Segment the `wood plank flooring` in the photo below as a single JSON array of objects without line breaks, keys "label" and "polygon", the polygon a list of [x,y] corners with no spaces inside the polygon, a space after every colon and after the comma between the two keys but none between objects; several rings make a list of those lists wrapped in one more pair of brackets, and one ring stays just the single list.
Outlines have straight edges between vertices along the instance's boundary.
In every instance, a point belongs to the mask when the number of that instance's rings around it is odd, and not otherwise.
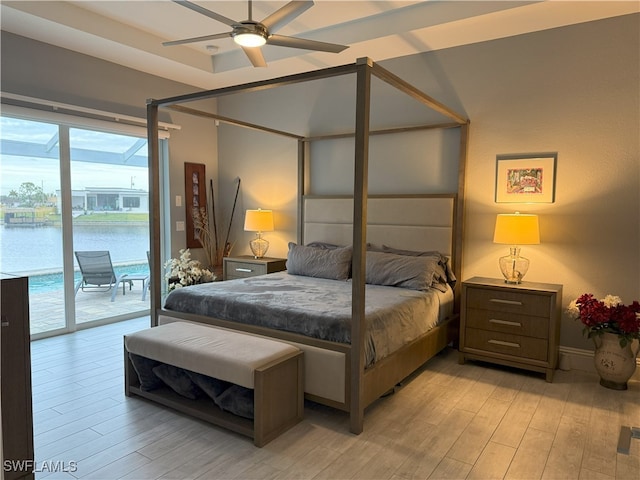
[{"label": "wood plank flooring", "polygon": [[615,452],[621,425],[640,426],[640,382],[633,380],[626,391],[613,391],[599,386],[595,373],[557,371],[552,384],[546,383],[542,375],[469,362],[463,366],[457,363],[457,351],[449,350],[433,359],[406,381],[394,394],[379,400],[366,411],[363,434],[356,436],[349,433],[347,414],[307,402],[304,421],[261,449],[254,447],[250,439],[190,418],[143,400],[124,397],[122,335],[149,326],[146,317],[32,342],[33,398],[36,464],[36,478],[61,479],[352,479],[640,479],[640,440],[633,439],[629,456]]}]

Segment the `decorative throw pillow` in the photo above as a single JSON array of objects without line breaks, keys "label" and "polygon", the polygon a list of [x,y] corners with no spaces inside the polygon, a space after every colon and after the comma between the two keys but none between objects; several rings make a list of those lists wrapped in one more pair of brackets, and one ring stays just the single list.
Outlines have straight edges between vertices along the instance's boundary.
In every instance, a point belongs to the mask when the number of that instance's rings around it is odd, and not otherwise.
[{"label": "decorative throw pillow", "polygon": [[167,385],[178,394],[187,398],[194,400],[200,396],[202,392],[191,380],[184,369],[176,367],[172,365],[165,364],[161,364],[153,369],[153,372]]},{"label": "decorative throw pillow", "polygon": [[233,385],[232,383],[221,380],[198,373],[186,370],[186,372],[192,381],[213,400],[215,401],[216,398]]},{"label": "decorative throw pillow", "polygon": [[215,399],[215,402],[221,409],[242,417],[250,419],[254,419],[254,390],[237,385],[233,385]]},{"label": "decorative throw pillow", "polygon": [[434,269],[437,265],[437,259],[433,257],[421,257],[405,256],[379,252],[369,251],[366,254],[366,283],[404,288],[422,291],[428,290],[433,281]]},{"label": "decorative throw pillow", "polygon": [[349,278],[351,264],[352,250],[351,246],[332,249],[320,248],[298,245],[290,241],[286,267],[289,274],[340,280],[345,280]]},{"label": "decorative throw pillow", "polygon": [[140,389],[144,391],[150,391],[163,386],[162,380],[155,375],[153,371],[153,368],[161,364],[160,362],[141,356],[132,353],[128,353],[133,367],[137,374],[140,384]]}]

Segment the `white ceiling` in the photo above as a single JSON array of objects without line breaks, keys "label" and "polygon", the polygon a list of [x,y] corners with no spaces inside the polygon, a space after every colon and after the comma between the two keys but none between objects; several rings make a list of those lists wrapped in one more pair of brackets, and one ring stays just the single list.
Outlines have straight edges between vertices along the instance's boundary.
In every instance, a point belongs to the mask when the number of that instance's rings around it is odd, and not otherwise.
[{"label": "white ceiling", "polygon": [[[197,87],[210,89],[354,62],[358,57],[369,57],[378,62],[386,59],[638,12],[640,8],[639,1],[571,1],[563,0],[529,1],[424,1],[369,0],[353,1],[316,0],[315,5],[278,30],[278,34],[349,45],[348,49],[338,54],[310,51],[269,45],[262,47],[268,67],[255,69],[231,38],[171,47],[162,46],[162,42],[230,31],[231,27],[168,0],[130,1],[1,1],[0,19],[3,30],[96,57]],[[196,1],[198,5],[238,21],[248,19],[246,1]],[[254,1],[252,18],[260,21],[287,3],[283,1]]]}]

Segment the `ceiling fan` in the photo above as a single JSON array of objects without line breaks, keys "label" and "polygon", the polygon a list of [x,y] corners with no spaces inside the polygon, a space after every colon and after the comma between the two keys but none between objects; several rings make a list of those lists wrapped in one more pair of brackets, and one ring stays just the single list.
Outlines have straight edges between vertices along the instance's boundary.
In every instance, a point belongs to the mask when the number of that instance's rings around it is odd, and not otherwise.
[{"label": "ceiling fan", "polygon": [[266,63],[259,47],[265,44],[279,46],[335,53],[339,53],[349,47],[342,45],[310,40],[301,38],[278,35],[271,33],[285,25],[314,5],[314,1],[291,1],[270,15],[260,22],[254,21],[252,17],[252,1],[248,0],[248,20],[240,21],[235,21],[224,16],[209,10],[187,0],[172,0],[176,3],[232,27],[232,31],[223,33],[202,36],[173,41],[163,42],[163,46],[170,46],[232,37],[235,42],[240,45],[254,67],[266,67]]}]

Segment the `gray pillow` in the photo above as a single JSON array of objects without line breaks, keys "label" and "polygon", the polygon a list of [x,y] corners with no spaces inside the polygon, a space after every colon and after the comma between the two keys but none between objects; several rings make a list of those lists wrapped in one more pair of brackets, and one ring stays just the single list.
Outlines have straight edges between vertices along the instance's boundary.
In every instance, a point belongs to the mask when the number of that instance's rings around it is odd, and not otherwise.
[{"label": "gray pillow", "polygon": [[153,371],[163,382],[180,395],[193,400],[201,396],[202,392],[191,380],[185,370],[168,364],[161,364],[153,369]]},{"label": "gray pillow", "polygon": [[366,283],[371,284],[397,287],[423,291],[427,290],[432,286],[435,268],[439,265],[437,257],[419,257],[398,255],[380,252],[368,251],[366,254]]},{"label": "gray pillow", "polygon": [[213,400],[214,400],[226,390],[232,386],[232,383],[221,380],[198,373],[187,370],[185,370],[191,380]]},{"label": "gray pillow", "polygon": [[133,367],[137,374],[139,381],[141,390],[146,391],[151,391],[164,385],[161,379],[154,374],[153,369],[161,364],[161,362],[131,353],[128,353]]},{"label": "gray pillow", "polygon": [[437,251],[416,251],[394,248],[383,244],[381,251],[394,254],[408,256],[441,256],[441,253]]},{"label": "gray pillow", "polygon": [[221,409],[242,417],[250,419],[254,419],[254,390],[237,385],[233,385],[223,392],[220,396],[216,397],[215,402]]},{"label": "gray pillow", "polygon": [[310,242],[312,243],[307,244],[307,246],[315,248],[332,250],[340,247],[337,245],[324,242]]},{"label": "gray pillow", "polygon": [[332,249],[320,248],[298,245],[290,241],[286,267],[289,274],[340,280],[345,280],[349,278],[351,266],[352,250],[351,246]]},{"label": "gray pillow", "polygon": [[453,272],[449,258],[437,251],[416,251],[399,249],[385,245],[382,246],[382,251],[395,254],[409,256],[431,256],[439,258],[439,267],[436,272],[436,276],[434,279],[434,287],[437,282],[448,283],[453,288],[457,280]]}]

